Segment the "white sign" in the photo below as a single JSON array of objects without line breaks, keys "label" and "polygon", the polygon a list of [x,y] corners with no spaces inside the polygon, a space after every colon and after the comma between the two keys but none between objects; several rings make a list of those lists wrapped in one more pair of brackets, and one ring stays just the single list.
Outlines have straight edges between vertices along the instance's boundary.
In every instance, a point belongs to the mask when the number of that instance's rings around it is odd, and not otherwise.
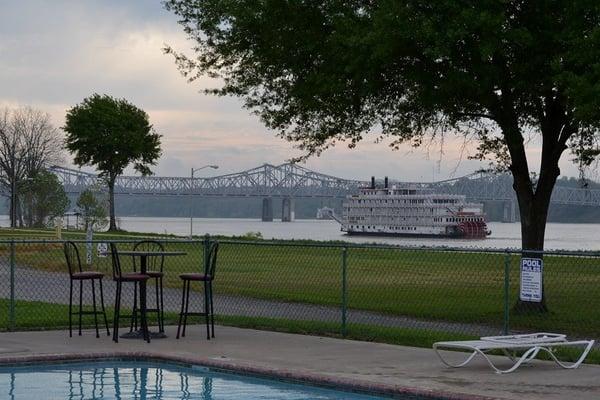
[{"label": "white sign", "polygon": [[543,264],[542,259],[532,258],[521,258],[520,301],[537,302],[542,302],[542,286]]},{"label": "white sign", "polygon": [[106,243],[98,243],[97,246],[97,256],[100,257],[107,257],[108,253],[108,244]]}]

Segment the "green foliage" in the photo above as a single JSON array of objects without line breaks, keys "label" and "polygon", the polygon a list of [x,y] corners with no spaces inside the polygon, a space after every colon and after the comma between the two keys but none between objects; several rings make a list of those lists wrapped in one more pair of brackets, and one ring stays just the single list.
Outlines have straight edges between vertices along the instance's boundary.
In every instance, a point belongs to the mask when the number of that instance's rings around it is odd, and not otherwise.
[{"label": "green foliage", "polygon": [[253,240],[258,239],[262,239],[263,237],[262,233],[259,231],[248,231],[250,232],[246,232],[242,237],[244,239]]},{"label": "green foliage", "polygon": [[65,192],[56,175],[45,170],[40,170],[31,178],[23,183],[20,192],[25,223],[29,227],[42,227],[50,225],[55,217],[60,217],[64,214],[68,207],[70,202]]},{"label": "green foliage", "polygon": [[81,193],[77,201],[76,205],[81,216],[81,218],[79,222],[82,229],[86,232],[90,224],[94,231],[100,230],[106,227],[108,223],[107,216],[107,202],[104,194],[92,188],[91,189],[87,189]]},{"label": "green foliage", "polygon": [[[478,141],[479,146],[472,158],[493,160],[496,167],[512,171],[523,224],[523,248],[542,248],[550,195],[560,171],[557,163],[569,145],[583,169],[597,159],[600,119],[600,2],[587,0],[493,1],[416,0],[346,1],[217,1],[167,0],[164,6],[180,17],[180,23],[191,40],[195,41],[194,56],[189,57],[168,47],[164,51],[173,55],[181,72],[191,81],[203,76],[220,77],[223,86],[207,92],[242,97],[246,106],[260,115],[265,124],[306,151],[306,156],[317,154],[338,142],[345,141],[352,147],[371,131],[393,138],[392,147],[408,142],[417,147],[430,138],[441,139],[448,133],[456,133]],[[542,140],[542,152],[537,181],[532,181],[524,143],[531,138]]]},{"label": "green foliage", "polygon": [[167,52],[175,54],[179,67],[192,80],[204,74],[223,76],[225,84],[212,93],[244,97],[247,106],[257,110],[268,125],[313,153],[341,138],[357,141],[371,128],[381,125],[382,132],[418,144],[434,128],[483,135],[482,153],[490,151],[499,132],[485,127],[485,121],[494,120],[503,131],[512,116],[520,129],[530,125],[540,131],[555,106],[571,121],[557,120],[558,124],[572,131],[567,136],[599,125],[598,100],[600,69],[600,4],[590,1],[556,1],[516,2],[438,0],[425,3],[417,0],[296,2],[210,1],[169,0],[165,7],[181,17],[181,23],[198,45],[194,59],[167,48]]},{"label": "green foliage", "polygon": [[160,135],[154,132],[146,113],[124,99],[116,99],[110,96],[94,94],[69,110],[66,116],[66,123],[63,128],[67,134],[66,143],[67,149],[75,155],[74,161],[78,165],[94,165],[103,175],[109,179],[121,174],[128,165],[133,163],[136,170],[143,174],[151,174],[150,166],[154,165],[161,153],[160,146]]},{"label": "green foliage", "polygon": [[114,209],[114,183],[117,176],[121,174],[128,165],[133,163],[134,168],[143,175],[151,174],[150,166],[154,165],[161,154],[160,143],[161,136],[154,131],[146,113],[124,99],[116,99],[107,95],[95,94],[85,99],[79,104],[68,110],[64,129],[67,134],[66,141],[66,148],[74,154],[74,162],[78,165],[95,165],[107,182],[109,191],[110,230],[116,230],[116,225]]}]

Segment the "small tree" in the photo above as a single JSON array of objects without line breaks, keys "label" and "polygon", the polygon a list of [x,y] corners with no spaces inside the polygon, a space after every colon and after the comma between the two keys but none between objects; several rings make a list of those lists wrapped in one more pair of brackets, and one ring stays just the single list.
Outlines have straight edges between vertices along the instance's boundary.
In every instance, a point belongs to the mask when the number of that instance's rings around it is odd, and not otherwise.
[{"label": "small tree", "polygon": [[19,219],[19,207],[23,202],[19,200],[19,191],[23,186],[24,178],[32,179],[44,166],[54,163],[58,163],[62,159],[63,145],[63,140],[58,129],[54,127],[48,114],[30,107],[21,107],[17,108],[0,108],[0,185],[6,193],[10,193],[10,213],[11,227],[16,227]]},{"label": "small tree", "polygon": [[30,227],[42,227],[46,226],[55,218],[63,215],[67,209],[70,203],[63,187],[55,175],[45,170],[41,170],[32,177],[21,185],[20,190],[23,214],[26,225]]},{"label": "small tree", "polygon": [[81,193],[77,201],[76,205],[81,217],[79,221],[80,227],[86,232],[90,226],[95,231],[105,228],[108,223],[106,207],[106,200],[100,191],[92,189],[87,189]]},{"label": "small tree", "polygon": [[150,166],[154,165],[161,154],[160,145],[160,135],[154,132],[147,113],[130,103],[124,99],[116,99],[107,95],[94,94],[68,111],[66,117],[66,123],[63,128],[67,133],[66,143],[67,149],[75,155],[74,161],[78,165],[92,165],[96,167],[107,183],[109,195],[109,211],[110,219],[109,230],[117,230],[115,215],[114,188],[116,179],[128,165],[133,164],[135,170],[144,175],[151,174]]}]

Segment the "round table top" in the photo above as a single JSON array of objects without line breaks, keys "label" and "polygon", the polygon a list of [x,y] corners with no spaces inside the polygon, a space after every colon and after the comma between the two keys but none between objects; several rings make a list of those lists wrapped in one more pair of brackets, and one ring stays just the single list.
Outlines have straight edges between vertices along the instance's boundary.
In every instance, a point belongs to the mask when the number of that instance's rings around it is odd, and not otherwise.
[{"label": "round table top", "polygon": [[151,250],[147,251],[141,250],[126,250],[122,251],[118,251],[118,255],[139,256],[180,256],[187,255],[187,253],[182,251],[161,251]]}]

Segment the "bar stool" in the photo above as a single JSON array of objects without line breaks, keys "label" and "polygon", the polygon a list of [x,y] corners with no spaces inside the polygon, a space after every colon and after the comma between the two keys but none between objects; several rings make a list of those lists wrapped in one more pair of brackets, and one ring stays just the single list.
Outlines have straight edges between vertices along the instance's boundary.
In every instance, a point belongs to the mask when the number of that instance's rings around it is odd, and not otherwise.
[{"label": "bar stool", "polygon": [[[164,332],[164,299],[163,301],[164,256],[147,256],[147,270],[146,274],[151,278],[155,279],[155,286],[156,308],[147,308],[146,312],[155,312],[157,315],[158,323],[160,332]],[[164,247],[160,242],[153,240],[143,240],[135,244],[133,248],[134,251],[164,251]],[[133,317],[131,323],[131,330],[135,327],[137,330],[137,314],[138,310],[137,305],[137,292],[138,286],[136,282],[134,289],[134,302]],[[133,257],[133,268],[135,273],[137,271],[136,258],[138,257]]]},{"label": "bar stool", "polygon": [[[69,320],[69,336],[72,337],[72,315],[78,315],[79,319],[78,330],[78,334],[82,336],[82,315],[94,315],[94,319],[96,332],[96,337],[99,338],[98,317],[98,313],[103,315],[108,337],[110,334],[104,304],[102,282],[104,274],[97,271],[83,271],[78,249],[76,244],[71,241],[65,241],[63,248],[69,272],[70,282]],[[93,306],[93,311],[83,311],[83,281],[91,282]],[[73,285],[74,281],[79,281],[79,310],[73,313]],[[96,293],[95,282],[98,281],[100,294],[101,311],[97,311],[96,298]]]},{"label": "bar stool", "polygon": [[[210,248],[208,255],[204,273],[186,273],[179,275],[183,282],[183,287],[181,308],[179,316],[178,328],[176,338],[179,339],[183,321],[183,329],[180,336],[185,337],[185,333],[186,329],[188,316],[204,316],[205,318],[207,333],[207,340],[210,340],[211,334],[214,339],[214,315],[213,292],[212,283],[214,279],[215,275],[218,247],[218,242],[214,242]],[[191,282],[204,282],[204,312],[189,312],[189,299]]]},{"label": "bar stool", "polygon": [[[116,290],[114,316],[113,331],[113,341],[118,342],[119,335],[118,337],[119,320],[122,318],[133,318],[133,315],[120,315],[120,306],[121,300],[122,284],[128,282],[134,283],[135,287],[140,282],[149,279],[149,275],[134,272],[122,274],[122,271],[117,247],[115,243],[110,243],[112,262],[112,268],[113,280],[116,284]],[[150,343],[150,338],[148,330],[146,315],[142,314],[141,319],[141,327],[146,341]]]}]

